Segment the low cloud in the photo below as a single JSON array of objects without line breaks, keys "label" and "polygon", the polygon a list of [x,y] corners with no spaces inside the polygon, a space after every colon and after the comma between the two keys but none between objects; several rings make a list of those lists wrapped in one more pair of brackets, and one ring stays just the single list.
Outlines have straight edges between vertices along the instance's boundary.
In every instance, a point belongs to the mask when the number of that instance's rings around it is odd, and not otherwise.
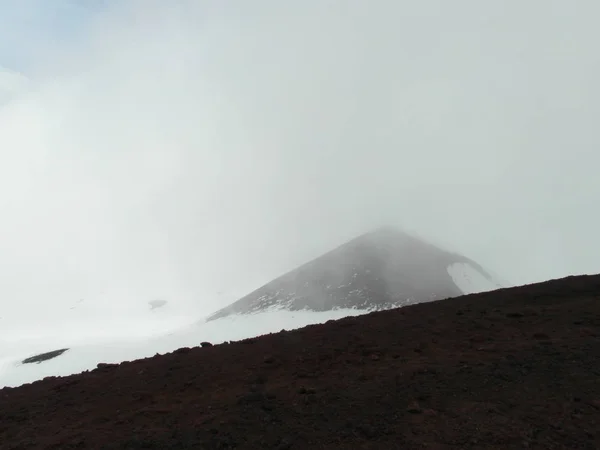
[{"label": "low cloud", "polygon": [[2,301],[48,311],[81,298],[99,297],[117,312],[123,304],[146,304],[155,298],[180,299],[204,314],[333,246],[381,224],[395,224],[470,257],[516,284],[600,270],[595,244],[600,227],[597,147],[600,141],[593,118],[600,116],[598,34],[596,23],[600,7],[596,2],[504,2],[494,5],[474,1],[409,3],[396,1],[182,2],[134,1],[111,5],[97,13],[75,40],[55,42],[31,63],[31,86],[0,108],[0,260]]}]

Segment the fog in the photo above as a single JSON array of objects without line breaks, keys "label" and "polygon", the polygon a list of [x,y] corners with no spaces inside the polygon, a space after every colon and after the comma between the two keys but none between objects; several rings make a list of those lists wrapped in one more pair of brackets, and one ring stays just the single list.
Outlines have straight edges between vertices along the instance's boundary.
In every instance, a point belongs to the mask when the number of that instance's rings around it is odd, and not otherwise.
[{"label": "fog", "polygon": [[574,274],[600,272],[597,231],[600,227],[599,134],[595,126],[600,113],[599,2],[530,1],[524,2],[357,0],[284,2],[271,0],[141,1],[109,2],[91,14],[74,37],[54,40],[39,33],[28,44],[27,83],[0,83],[0,161],[0,304],[40,318],[83,298],[97,301],[113,313],[127,312],[158,298],[180,303],[198,314],[207,314],[287,270],[369,229],[390,223],[471,258],[516,285]]}]

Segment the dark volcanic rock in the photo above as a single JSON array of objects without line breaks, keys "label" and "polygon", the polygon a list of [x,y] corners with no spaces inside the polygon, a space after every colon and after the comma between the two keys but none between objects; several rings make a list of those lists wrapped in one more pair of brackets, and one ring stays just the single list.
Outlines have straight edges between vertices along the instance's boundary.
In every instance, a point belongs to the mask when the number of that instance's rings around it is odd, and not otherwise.
[{"label": "dark volcanic rock", "polygon": [[290,310],[326,311],[338,308],[350,308],[377,310],[459,296],[463,294],[448,272],[448,267],[455,263],[467,264],[491,281],[491,276],[479,265],[466,257],[445,251],[403,232],[390,228],[384,228],[363,235],[272,281],[241,299],[209,316],[208,321],[234,314],[246,314],[258,312],[274,307]]},{"label": "dark volcanic rock", "polygon": [[60,349],[40,354],[27,358],[22,361],[23,364],[38,363],[49,360],[61,355],[69,349],[64,347],[64,349]]},{"label": "dark volcanic rock", "polygon": [[598,450],[600,441],[600,276],[583,276],[408,306],[232,343],[123,363],[113,370],[97,370],[67,377],[52,377],[16,388],[0,388],[0,449],[275,449],[397,449]]}]

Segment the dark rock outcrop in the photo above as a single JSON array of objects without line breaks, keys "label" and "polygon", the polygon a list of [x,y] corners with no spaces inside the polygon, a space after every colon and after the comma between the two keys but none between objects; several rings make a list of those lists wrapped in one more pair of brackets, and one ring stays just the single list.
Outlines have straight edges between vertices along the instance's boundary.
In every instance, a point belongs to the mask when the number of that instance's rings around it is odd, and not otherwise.
[{"label": "dark rock outcrop", "polygon": [[420,239],[392,228],[383,228],[360,236],[276,279],[208,317],[207,322],[233,314],[248,314],[264,311],[272,307],[290,310],[326,311],[338,308],[353,308],[369,310],[378,310],[459,296],[463,294],[448,273],[448,267],[455,263],[466,263],[490,280],[490,275],[475,262],[461,255],[445,251]]},{"label": "dark rock outcrop", "polygon": [[38,363],[49,360],[61,355],[69,349],[64,347],[64,349],[60,349],[40,354],[27,358],[22,361],[23,364]]}]

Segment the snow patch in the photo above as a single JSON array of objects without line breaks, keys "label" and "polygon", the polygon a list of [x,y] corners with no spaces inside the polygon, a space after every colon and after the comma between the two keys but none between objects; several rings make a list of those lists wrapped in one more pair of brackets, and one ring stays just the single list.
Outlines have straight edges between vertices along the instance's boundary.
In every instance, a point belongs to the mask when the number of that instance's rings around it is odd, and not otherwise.
[{"label": "snow patch", "polygon": [[[234,341],[280,331],[301,328],[305,326],[368,313],[370,309],[337,309],[321,312],[304,310],[292,311],[284,309],[282,304],[274,305],[265,312],[227,316],[210,322],[190,318],[190,314],[184,314],[184,309],[166,301],[158,300],[135,306],[116,311],[102,311],[102,302],[79,300],[56,314],[62,319],[45,328],[30,317],[23,321],[2,320],[4,327],[0,331],[0,388],[7,386],[13,387],[43,379],[48,376],[67,376],[96,368],[98,363],[119,363],[171,352],[182,347],[195,347],[205,340],[217,344],[227,341]],[[468,263],[456,263],[447,267],[448,274],[459,289],[465,294],[494,290],[502,287],[495,279]],[[37,363],[23,363],[27,358],[65,348],[70,349],[55,357]],[[147,305],[159,307],[160,313],[151,310]],[[5,327],[10,323],[14,325],[9,328]]]},{"label": "snow patch", "polygon": [[455,263],[447,267],[448,273],[458,288],[465,294],[470,294],[490,291],[502,288],[501,285],[475,268],[471,264],[465,263]]},{"label": "snow patch", "polygon": [[[233,315],[209,322],[203,321],[179,328],[178,330],[154,336],[141,337],[132,330],[132,336],[126,339],[92,338],[83,338],[71,335],[57,336],[50,338],[34,337],[29,341],[15,343],[10,350],[0,353],[0,387],[15,387],[51,376],[65,376],[95,369],[98,363],[119,363],[171,352],[182,347],[195,347],[205,340],[215,344],[243,339],[286,330],[290,330],[345,317],[366,314],[370,310],[350,309],[339,309],[323,312],[274,310],[266,312],[246,315]],[[69,348],[69,350],[54,358],[38,363],[22,364],[24,359],[61,348]]]}]

